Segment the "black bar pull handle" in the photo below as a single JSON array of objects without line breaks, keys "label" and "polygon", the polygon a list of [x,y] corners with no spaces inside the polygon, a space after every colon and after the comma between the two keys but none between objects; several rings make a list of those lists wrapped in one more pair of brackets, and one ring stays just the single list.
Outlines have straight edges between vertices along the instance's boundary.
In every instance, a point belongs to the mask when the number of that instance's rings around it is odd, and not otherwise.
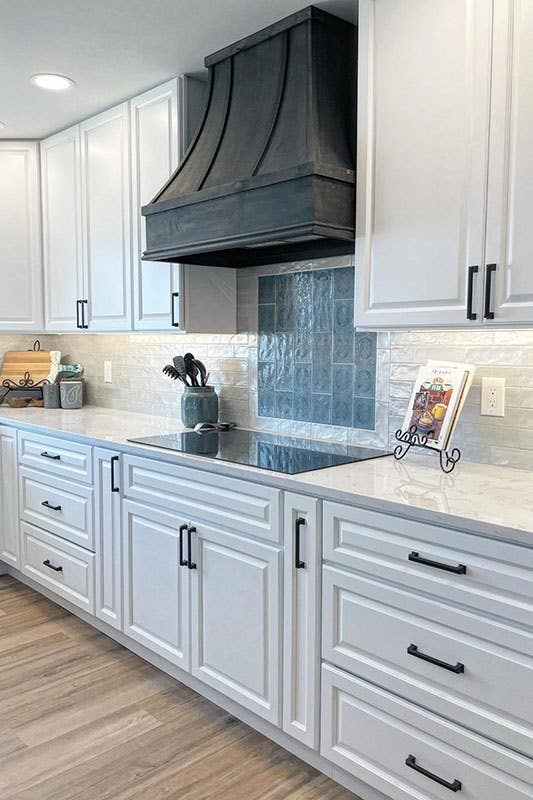
[{"label": "black bar pull handle", "polygon": [[111,473],[110,477],[111,487],[111,492],[120,493],[120,487],[116,484],[115,479],[115,466],[119,461],[119,457],[120,456],[116,455],[111,457],[110,464],[111,462]]},{"label": "black bar pull handle", "polygon": [[79,298],[76,302],[76,327],[81,330],[82,326],[80,319],[80,306],[82,302]]},{"label": "black bar pull handle", "polygon": [[458,662],[454,665],[420,652],[416,644],[410,644],[407,649],[408,654],[431,664],[456,674],[462,674],[465,670],[464,664]]},{"label": "black bar pull handle", "polygon": [[179,296],[179,292],[176,291],[171,294],[171,323],[172,327],[180,327],[179,321],[176,321],[175,314],[176,300]]},{"label": "black bar pull handle", "polygon": [[61,460],[61,456],[58,454],[51,454],[46,451],[44,451],[40,453],[41,457],[44,457],[49,459],[58,461]]},{"label": "black bar pull handle", "polygon": [[50,504],[50,502],[46,500],[41,503],[41,505],[51,510],[56,511],[61,511],[62,507],[61,505],[53,506],[55,505]]},{"label": "black bar pull handle", "polygon": [[479,267],[476,265],[468,268],[467,302],[467,313],[466,315],[468,320],[475,321],[477,318],[477,314],[473,310],[473,291],[474,275],[479,272]]},{"label": "black bar pull handle", "polygon": [[64,567],[60,566],[55,566],[51,563],[49,559],[46,559],[46,560],[42,562],[44,566],[56,572],[62,572]]},{"label": "black bar pull handle", "polygon": [[188,566],[188,560],[184,558],[183,553],[183,541],[184,533],[188,528],[188,524],[184,523],[179,528],[179,566]]},{"label": "black bar pull handle", "polygon": [[450,572],[457,574],[466,574],[467,568],[465,564],[451,565],[437,561],[421,557],[418,552],[413,551],[408,555],[408,560],[417,563]]},{"label": "black bar pull handle", "polygon": [[485,285],[484,312],[484,319],[493,320],[495,316],[493,311],[491,310],[492,300],[491,296],[492,294],[492,276],[496,271],[497,267],[496,263],[486,264]]},{"label": "black bar pull handle", "polygon": [[187,526],[188,550],[188,561],[187,565],[190,570],[197,569],[197,564],[192,561],[192,534],[197,532],[195,526]]},{"label": "black bar pull handle", "polygon": [[297,517],[295,521],[295,569],[304,569],[306,566],[305,562],[301,558],[301,528],[306,525],[306,519],[302,517]]},{"label": "black bar pull handle", "polygon": [[85,306],[88,306],[88,300],[82,300],[81,303],[81,315],[82,323],[81,327],[84,329],[88,329],[89,327],[88,323],[86,323],[85,316]]},{"label": "black bar pull handle", "polygon": [[405,763],[408,767],[453,792],[459,792],[462,788],[462,782],[456,779],[450,782],[423,768],[417,764],[415,756],[409,755],[406,759]]}]

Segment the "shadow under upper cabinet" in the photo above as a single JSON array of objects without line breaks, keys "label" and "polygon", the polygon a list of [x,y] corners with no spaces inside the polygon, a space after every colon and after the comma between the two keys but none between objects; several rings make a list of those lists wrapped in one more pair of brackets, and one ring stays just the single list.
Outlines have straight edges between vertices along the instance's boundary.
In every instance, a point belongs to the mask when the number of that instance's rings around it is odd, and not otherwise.
[{"label": "shadow under upper cabinet", "polygon": [[353,325],[354,267],[339,268],[259,277],[258,296],[259,339],[258,343],[258,415],[371,430],[375,428],[376,359],[377,334],[355,331]]}]

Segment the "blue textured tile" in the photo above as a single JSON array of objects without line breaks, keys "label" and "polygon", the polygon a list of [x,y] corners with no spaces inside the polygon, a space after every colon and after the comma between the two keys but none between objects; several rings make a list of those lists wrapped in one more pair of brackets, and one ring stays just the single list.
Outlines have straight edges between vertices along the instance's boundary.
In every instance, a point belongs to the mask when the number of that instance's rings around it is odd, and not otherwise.
[{"label": "blue textured tile", "polygon": [[348,333],[354,336],[353,313],[353,301],[345,300],[334,300],[334,325],[333,329],[335,333]]},{"label": "blue textured tile", "polygon": [[333,367],[333,394],[349,396],[350,398],[354,396],[353,390],[354,380],[354,366],[351,364],[345,364],[337,365],[336,363]]},{"label": "blue textured tile", "polygon": [[276,363],[275,388],[280,390],[292,392],[294,376],[294,334],[282,333],[276,335],[276,343],[275,347]]},{"label": "blue textured tile", "polygon": [[344,268],[338,268],[333,270],[334,290],[334,295],[335,299],[345,299],[350,300],[353,305],[354,297],[354,275],[355,271],[353,267],[346,267]]},{"label": "blue textured tile", "polygon": [[271,303],[275,303],[275,278],[274,274],[269,276],[259,277],[258,282],[258,300],[259,304]]},{"label": "blue textured tile", "polygon": [[311,364],[300,363],[296,363],[294,367],[294,390],[298,393],[309,393],[311,390],[311,381],[312,377],[311,368]]},{"label": "blue textured tile", "polygon": [[299,332],[295,335],[295,350],[294,355],[295,361],[302,362],[311,362],[312,358],[312,336],[310,332],[305,333]]},{"label": "blue textured tile", "polygon": [[294,395],[294,419],[301,421],[312,421],[312,414],[311,393],[309,392],[305,393],[296,391]]},{"label": "blue textured tile", "polygon": [[368,368],[358,365],[355,370],[354,389],[354,396],[370,398],[375,398],[376,388],[376,381],[375,368],[373,367]]},{"label": "blue textured tile", "polygon": [[272,389],[274,381],[275,367],[274,363],[270,362],[258,362],[258,389]]},{"label": "blue textured tile", "polygon": [[313,319],[314,315],[313,302],[313,280],[311,271],[294,274],[294,285],[296,326],[299,333],[310,333],[313,327]]},{"label": "blue textured tile", "polygon": [[332,400],[331,395],[312,393],[312,420],[315,422],[325,424],[331,424],[331,420]]},{"label": "blue textured tile", "polygon": [[272,388],[268,390],[259,390],[258,395],[258,412],[259,416],[274,417],[276,416],[276,403],[275,392]]},{"label": "blue textured tile", "polygon": [[352,333],[347,334],[335,332],[333,339],[333,359],[334,363],[346,364],[353,364],[354,360],[354,337]]},{"label": "blue textured tile", "polygon": [[276,401],[277,417],[282,419],[287,418],[294,418],[294,398],[292,392],[284,391],[276,391]]},{"label": "blue textured tile", "polygon": [[313,273],[313,305],[314,313],[313,330],[316,332],[327,332],[332,330],[333,304],[333,287],[332,270],[320,270]]},{"label": "blue textured tile", "polygon": [[275,307],[274,303],[269,305],[259,305],[258,310],[258,323],[259,333],[273,333],[275,329]]},{"label": "blue textured tile", "polygon": [[276,332],[290,332],[294,331],[296,324],[295,308],[294,285],[294,277],[291,273],[287,275],[276,275]]},{"label": "blue textured tile", "polygon": [[321,333],[313,332],[312,372],[313,392],[330,394],[332,387],[332,333]]},{"label": "blue textured tile", "polygon": [[375,400],[368,398],[355,397],[353,401],[353,427],[361,429],[374,430],[375,428]]},{"label": "blue textured tile", "polygon": [[355,335],[355,359],[356,363],[362,363],[369,360],[376,361],[377,333],[366,332],[362,333],[357,332]]},{"label": "blue textured tile", "polygon": [[331,424],[346,427],[352,427],[353,413],[352,409],[353,401],[352,396],[343,395],[337,396],[333,395],[332,402],[332,413]]},{"label": "blue textured tile", "polygon": [[271,362],[275,360],[275,333],[260,333],[258,340],[258,361],[267,361]]}]

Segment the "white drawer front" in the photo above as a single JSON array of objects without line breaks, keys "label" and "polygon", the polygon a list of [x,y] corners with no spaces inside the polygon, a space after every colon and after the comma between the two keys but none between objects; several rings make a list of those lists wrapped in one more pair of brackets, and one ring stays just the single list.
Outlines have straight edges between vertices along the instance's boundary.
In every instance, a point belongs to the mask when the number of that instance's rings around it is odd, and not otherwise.
[{"label": "white drawer front", "polygon": [[94,555],[55,536],[23,522],[21,526],[21,567],[23,573],[88,613],[94,613]]},{"label": "white drawer front", "polygon": [[[447,800],[454,796],[466,800],[532,800],[533,761],[480,737],[413,704],[325,664],[322,669],[322,755],[394,800]],[[407,765],[407,760],[420,770],[428,771],[429,776]],[[441,785],[437,779],[445,780],[449,787]]]},{"label": "white drawer front", "polygon": [[86,445],[21,430],[19,434],[19,461],[21,465],[37,469],[58,476],[88,484],[92,484],[93,479],[92,466],[92,448]]},{"label": "white drawer front", "polygon": [[[533,683],[533,655],[522,652],[532,649],[531,636],[448,607],[439,606],[426,598],[330,567],[323,569],[323,658],[351,672],[397,691],[439,713],[450,715],[459,722],[526,753],[533,752],[533,695],[529,688]],[[468,627],[475,631],[474,635],[463,632]]]},{"label": "white drawer front", "polygon": [[280,492],[272,488],[224,477],[220,475],[170,464],[165,464],[148,459],[129,456],[124,456],[125,487],[124,492],[126,498],[158,506],[166,510],[210,522],[234,531],[276,542],[280,542]]},{"label": "white drawer front", "polygon": [[[445,601],[459,604],[533,628],[533,548],[508,543],[333,503],[325,502],[323,524],[324,557],[327,561],[430,594]],[[454,572],[441,568],[445,565],[462,571]],[[432,565],[422,561],[433,561]]]},{"label": "white drawer front", "polygon": [[70,482],[25,468],[20,468],[19,473],[20,488],[19,492],[21,518],[89,550],[94,550],[93,511],[93,488]]}]

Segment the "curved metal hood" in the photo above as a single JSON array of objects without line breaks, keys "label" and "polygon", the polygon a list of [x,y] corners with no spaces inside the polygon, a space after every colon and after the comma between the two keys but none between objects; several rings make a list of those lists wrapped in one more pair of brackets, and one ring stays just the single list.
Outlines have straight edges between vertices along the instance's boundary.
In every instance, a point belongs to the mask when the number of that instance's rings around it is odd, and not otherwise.
[{"label": "curved metal hood", "polygon": [[179,168],[150,204],[141,209],[146,219],[147,248],[143,256],[146,260],[240,267],[354,252],[355,187],[356,29],[351,24],[311,6],[205,59],[209,72],[209,97],[203,121]]}]

